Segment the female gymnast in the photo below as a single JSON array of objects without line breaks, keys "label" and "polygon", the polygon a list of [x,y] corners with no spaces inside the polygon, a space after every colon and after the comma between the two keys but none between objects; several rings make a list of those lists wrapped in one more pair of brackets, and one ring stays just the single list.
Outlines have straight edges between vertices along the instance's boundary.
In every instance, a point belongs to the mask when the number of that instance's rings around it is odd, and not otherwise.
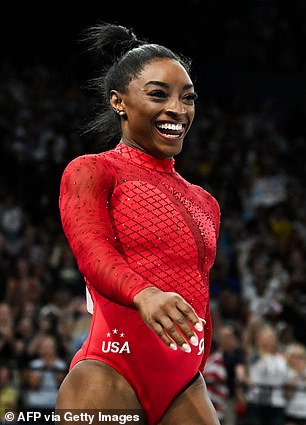
[{"label": "female gymnast", "polygon": [[220,219],[219,206],[214,197],[202,188],[188,182],[175,171],[173,158],[181,152],[183,141],[194,120],[196,95],[190,74],[190,61],[163,46],[137,39],[132,31],[119,25],[100,23],[88,29],[87,38],[91,50],[103,60],[102,76],[96,82],[105,105],[94,121],[93,127],[112,137],[117,133],[116,146],[98,154],[88,154],[76,158],[67,165],[62,177],[60,192],[60,210],[63,228],[86,284],[92,321],[88,337],[73,359],[70,370],[59,390],[56,409],[107,410],[116,409],[127,412],[141,408],[149,425],[219,425],[214,408],[208,397],[204,380],[200,373],[210,350],[212,330],[209,303],[209,273],[215,258]]}]

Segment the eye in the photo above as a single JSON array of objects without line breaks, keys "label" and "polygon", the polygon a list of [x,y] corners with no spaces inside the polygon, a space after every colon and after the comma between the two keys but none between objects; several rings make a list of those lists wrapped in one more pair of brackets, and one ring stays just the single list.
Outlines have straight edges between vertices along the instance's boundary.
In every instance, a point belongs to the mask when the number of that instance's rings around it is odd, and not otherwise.
[{"label": "eye", "polygon": [[189,103],[193,103],[198,99],[198,95],[194,92],[190,93],[189,93],[184,96],[184,100],[188,101]]},{"label": "eye", "polygon": [[163,99],[167,98],[167,93],[165,91],[161,90],[154,90],[147,94],[151,97],[159,99]]}]

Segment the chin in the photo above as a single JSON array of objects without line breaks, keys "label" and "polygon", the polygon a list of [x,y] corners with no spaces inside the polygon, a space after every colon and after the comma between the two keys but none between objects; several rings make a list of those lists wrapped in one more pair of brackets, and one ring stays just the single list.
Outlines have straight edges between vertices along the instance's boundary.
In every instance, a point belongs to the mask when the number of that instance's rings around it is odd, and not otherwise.
[{"label": "chin", "polygon": [[179,154],[182,150],[182,142],[178,143],[180,144],[172,145],[168,144],[159,149],[160,156],[164,158],[164,159],[171,158]]},{"label": "chin", "polygon": [[176,150],[172,149],[172,151],[170,148],[166,154],[167,156],[167,158],[171,158],[177,156],[182,151],[182,147],[178,148],[180,149],[174,149]]}]

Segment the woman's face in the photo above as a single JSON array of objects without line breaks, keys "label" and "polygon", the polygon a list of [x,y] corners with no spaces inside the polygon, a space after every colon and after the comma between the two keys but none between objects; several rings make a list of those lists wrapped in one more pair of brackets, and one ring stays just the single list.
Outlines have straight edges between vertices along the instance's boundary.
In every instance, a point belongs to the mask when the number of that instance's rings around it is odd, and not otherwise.
[{"label": "woman's face", "polygon": [[194,119],[196,94],[191,79],[183,66],[176,61],[168,59],[162,59],[153,61],[146,65],[140,75],[129,83],[127,94],[120,94],[122,100],[120,107],[126,113],[127,119],[122,120],[123,143],[129,146],[134,147],[161,159],[171,158],[182,150],[183,141]]}]

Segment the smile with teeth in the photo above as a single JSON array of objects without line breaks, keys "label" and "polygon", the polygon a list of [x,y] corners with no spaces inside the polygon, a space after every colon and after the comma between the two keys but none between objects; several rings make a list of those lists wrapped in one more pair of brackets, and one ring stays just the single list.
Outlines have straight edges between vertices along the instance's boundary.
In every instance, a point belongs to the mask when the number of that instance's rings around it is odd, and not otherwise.
[{"label": "smile with teeth", "polygon": [[164,136],[169,137],[176,138],[181,136],[183,131],[184,127],[182,123],[157,123],[156,126],[157,128]]}]

